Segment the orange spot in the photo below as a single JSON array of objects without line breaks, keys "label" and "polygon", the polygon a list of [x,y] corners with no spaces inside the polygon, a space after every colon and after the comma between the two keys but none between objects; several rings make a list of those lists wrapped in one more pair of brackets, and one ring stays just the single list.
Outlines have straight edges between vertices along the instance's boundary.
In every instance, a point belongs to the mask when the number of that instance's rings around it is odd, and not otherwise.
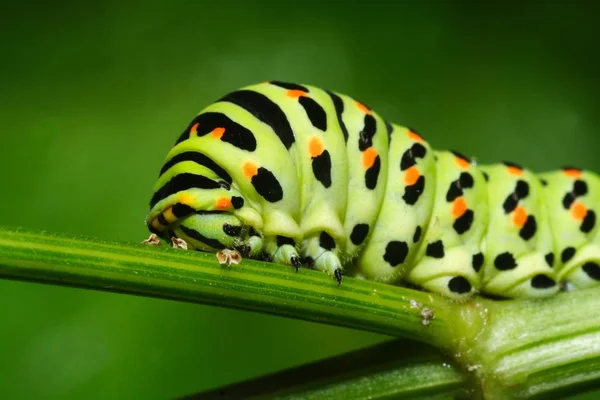
[{"label": "orange spot", "polygon": [[224,197],[222,198],[218,198],[215,205],[216,209],[222,209],[220,210],[227,209],[228,209],[232,207],[231,200],[228,198]]},{"label": "orange spot", "polygon": [[292,98],[306,97],[307,95],[307,93],[301,90],[288,90],[287,93],[288,96]]},{"label": "orange spot", "polygon": [[577,179],[577,178],[581,177],[582,173],[582,171],[577,169],[571,168],[570,169],[566,169],[563,171],[566,176],[569,177]]},{"label": "orange spot", "polygon": [[188,194],[187,194],[184,193],[179,196],[178,202],[187,205],[191,205],[194,201],[194,197]]},{"label": "orange spot", "polygon": [[467,206],[466,202],[463,197],[458,197],[458,198],[454,200],[452,208],[452,214],[454,218],[458,218],[462,216],[467,210]]},{"label": "orange spot", "polygon": [[588,212],[588,210],[586,206],[581,202],[576,202],[572,205],[571,209],[571,213],[574,219],[581,221],[585,218]]},{"label": "orange spot", "polygon": [[243,164],[243,171],[244,175],[248,178],[251,178],[256,175],[258,171],[258,166],[253,162],[249,161]]},{"label": "orange spot", "polygon": [[221,139],[221,138],[225,132],[225,128],[219,127],[217,128],[215,128],[211,133],[212,136],[216,139]]},{"label": "orange spot", "polygon": [[522,176],[523,174],[523,170],[517,167],[511,166],[508,167],[508,173],[514,176]]},{"label": "orange spot", "polygon": [[368,147],[362,154],[362,162],[364,169],[368,169],[372,167],[375,161],[378,154],[376,149],[372,147]]},{"label": "orange spot", "polygon": [[371,114],[371,110],[366,106],[363,104],[359,102],[356,102],[356,106],[363,112],[367,114]]},{"label": "orange spot", "polygon": [[458,165],[462,168],[466,169],[470,167],[470,162],[467,160],[463,158],[459,157],[455,157],[455,160]]},{"label": "orange spot", "polygon": [[423,142],[424,140],[420,135],[415,132],[409,130],[408,133],[408,137],[412,140],[418,142]]},{"label": "orange spot", "polygon": [[525,224],[528,216],[526,211],[524,207],[520,206],[519,206],[515,209],[513,217],[513,222],[516,226],[521,227]]},{"label": "orange spot", "polygon": [[415,166],[413,166],[406,170],[404,177],[404,181],[406,185],[414,185],[417,181],[420,176],[420,174],[419,169]]},{"label": "orange spot", "polygon": [[193,135],[197,135],[197,129],[199,125],[199,123],[195,123],[190,130],[190,134]]},{"label": "orange spot", "polygon": [[314,158],[322,154],[324,150],[324,147],[322,141],[319,137],[314,136],[310,139],[309,144],[309,153],[312,158]]}]

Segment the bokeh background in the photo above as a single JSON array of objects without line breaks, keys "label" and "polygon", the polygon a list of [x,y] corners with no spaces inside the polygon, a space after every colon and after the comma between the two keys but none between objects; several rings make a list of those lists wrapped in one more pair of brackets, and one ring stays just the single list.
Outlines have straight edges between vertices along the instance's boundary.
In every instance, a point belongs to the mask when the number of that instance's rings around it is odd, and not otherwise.
[{"label": "bokeh background", "polygon": [[[241,86],[270,79],[308,83],[350,94],[379,111],[388,119],[414,127],[436,147],[456,149],[483,162],[510,159],[540,171],[571,163],[600,172],[600,65],[598,7],[594,2],[514,2],[302,1],[149,1],[136,3],[119,1],[71,2],[61,1],[3,1],[1,20],[0,105],[1,224],[137,242],[148,236],[143,223],[153,183],[169,148],[194,115],[212,101]],[[208,389],[387,340],[379,335],[239,311],[153,299],[0,280],[0,398],[161,399]]]}]

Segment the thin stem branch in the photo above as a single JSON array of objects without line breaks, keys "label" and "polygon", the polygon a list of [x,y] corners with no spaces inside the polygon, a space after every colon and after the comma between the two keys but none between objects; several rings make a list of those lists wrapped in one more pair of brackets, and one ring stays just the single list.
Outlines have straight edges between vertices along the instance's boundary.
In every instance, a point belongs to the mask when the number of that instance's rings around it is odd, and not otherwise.
[{"label": "thin stem branch", "polygon": [[366,399],[386,399],[397,398],[408,399],[475,398],[476,393],[471,390],[467,377],[458,369],[452,365],[452,361],[440,354],[436,349],[429,346],[405,340],[393,340],[374,346],[244,382],[185,397],[180,400],[199,400],[220,398],[273,399]]}]

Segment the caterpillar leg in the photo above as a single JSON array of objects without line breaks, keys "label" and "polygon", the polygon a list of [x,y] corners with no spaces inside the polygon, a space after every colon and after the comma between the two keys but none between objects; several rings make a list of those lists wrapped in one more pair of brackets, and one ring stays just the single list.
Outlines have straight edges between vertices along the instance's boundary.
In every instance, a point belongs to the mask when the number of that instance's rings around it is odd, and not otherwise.
[{"label": "caterpillar leg", "polygon": [[334,238],[326,232],[322,231],[309,234],[303,242],[302,253],[307,259],[311,259],[313,261],[315,269],[325,272],[334,277],[340,285],[342,281],[342,264],[338,256],[338,247]]},{"label": "caterpillar leg", "polygon": [[300,257],[294,240],[293,239],[281,236],[277,236],[273,237],[265,237],[265,244],[263,254],[263,258],[269,261],[282,264],[291,265],[298,271],[301,265]]}]

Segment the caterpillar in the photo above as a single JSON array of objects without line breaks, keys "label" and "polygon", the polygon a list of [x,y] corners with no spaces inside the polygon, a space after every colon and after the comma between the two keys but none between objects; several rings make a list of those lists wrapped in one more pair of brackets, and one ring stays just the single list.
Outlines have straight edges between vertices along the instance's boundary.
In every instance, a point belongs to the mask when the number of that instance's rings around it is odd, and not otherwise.
[{"label": "caterpillar", "polygon": [[339,93],[310,86],[270,80],[233,91],[204,109],[189,123],[168,154],[154,188],[146,224],[151,233],[162,238],[182,241],[191,249],[213,252],[223,249],[238,250],[243,257],[262,259],[295,267],[308,266],[330,274],[341,284],[343,275],[393,284],[409,285],[457,299],[465,299],[477,293],[507,298],[551,296],[567,284],[576,289],[600,283],[600,235],[596,221],[600,206],[600,177],[594,173],[573,167],[537,174],[511,161],[482,166],[457,151],[435,151],[417,131],[387,121],[363,103]]}]

